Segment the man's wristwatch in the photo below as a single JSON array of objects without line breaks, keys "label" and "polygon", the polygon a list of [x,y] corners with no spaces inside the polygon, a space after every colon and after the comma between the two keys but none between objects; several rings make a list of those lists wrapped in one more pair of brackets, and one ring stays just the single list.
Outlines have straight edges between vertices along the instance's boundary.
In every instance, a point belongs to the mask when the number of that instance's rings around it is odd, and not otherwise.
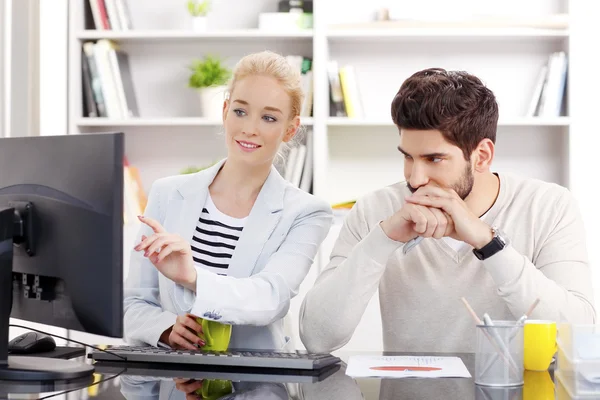
[{"label": "man's wristwatch", "polygon": [[473,252],[479,260],[484,260],[492,256],[500,251],[506,247],[509,243],[507,238],[505,234],[496,227],[492,225],[493,239],[487,244],[479,249],[473,249]]}]

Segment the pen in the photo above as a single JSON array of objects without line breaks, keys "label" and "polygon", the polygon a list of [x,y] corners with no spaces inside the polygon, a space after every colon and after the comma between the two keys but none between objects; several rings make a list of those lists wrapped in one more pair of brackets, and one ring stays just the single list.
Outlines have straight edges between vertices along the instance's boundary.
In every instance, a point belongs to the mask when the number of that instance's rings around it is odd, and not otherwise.
[{"label": "pen", "polygon": [[[498,348],[498,345],[494,339],[486,329],[484,329],[483,333],[487,338],[490,342],[499,355],[503,358],[504,362],[506,363],[513,373],[518,374],[519,372],[513,365],[510,361],[514,361],[513,359],[509,360],[500,348]],[[464,297],[461,297],[461,301],[462,301],[474,320],[478,325],[484,325],[484,322],[480,320],[475,312]]]},{"label": "pen", "polygon": [[423,239],[424,238],[419,236],[413,239],[412,239],[403,246],[403,254],[406,254],[420,243]]},{"label": "pen", "polygon": [[[508,360],[512,367],[518,370],[518,368],[510,353],[510,351],[500,336],[497,331],[492,329],[491,333],[495,340],[496,340],[497,344],[504,353],[504,355]],[[498,354],[496,352],[486,366],[482,369],[481,375],[484,375],[487,371],[493,364],[497,358]],[[486,312],[483,317],[484,324],[487,326],[494,326],[493,322]],[[512,338],[508,339],[511,340]]]},{"label": "pen", "polygon": [[[529,317],[540,302],[540,298],[537,298],[524,315],[520,317],[517,321],[516,325],[517,329],[509,338],[509,344],[514,339],[516,335],[520,332],[518,326],[524,324]],[[487,371],[496,360],[499,354],[495,354],[489,361],[486,367],[482,368],[482,375],[486,373]],[[489,320],[489,315],[485,313],[484,318],[484,322],[487,316]],[[492,323],[485,322],[486,325],[492,325]],[[492,322],[491,320],[490,318],[490,322]]]}]

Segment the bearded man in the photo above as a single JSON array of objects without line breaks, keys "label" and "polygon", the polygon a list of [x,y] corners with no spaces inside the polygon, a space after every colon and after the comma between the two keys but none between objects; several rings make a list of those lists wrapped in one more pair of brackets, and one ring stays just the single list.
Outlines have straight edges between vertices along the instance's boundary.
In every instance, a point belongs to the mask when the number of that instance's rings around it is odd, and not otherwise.
[{"label": "bearded man", "polygon": [[372,296],[379,290],[384,351],[447,352],[475,352],[475,330],[473,321],[460,300],[464,296],[479,316],[488,313],[493,320],[515,320],[520,318],[536,300],[540,300],[529,318],[590,324],[595,322],[590,266],[588,262],[583,221],[571,192],[559,185],[493,171],[498,115],[498,107],[494,94],[476,77],[468,73],[435,68],[417,72],[402,84],[391,105],[391,117],[399,131],[399,151],[404,158],[404,181],[380,189],[361,198],[346,217],[328,263],[303,301],[300,314],[300,337],[309,352],[329,352],[341,348],[350,340]]}]

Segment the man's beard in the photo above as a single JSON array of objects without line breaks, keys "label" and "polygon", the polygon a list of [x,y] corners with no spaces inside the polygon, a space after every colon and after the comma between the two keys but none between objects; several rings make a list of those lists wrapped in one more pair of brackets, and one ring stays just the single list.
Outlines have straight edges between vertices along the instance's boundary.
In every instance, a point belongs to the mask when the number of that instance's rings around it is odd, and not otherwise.
[{"label": "man's beard", "polygon": [[[463,201],[470,194],[473,188],[474,182],[474,176],[472,172],[470,164],[466,162],[466,164],[463,174],[456,183],[450,186],[459,196]],[[412,187],[407,181],[407,186],[411,193],[414,193],[419,189]]]}]

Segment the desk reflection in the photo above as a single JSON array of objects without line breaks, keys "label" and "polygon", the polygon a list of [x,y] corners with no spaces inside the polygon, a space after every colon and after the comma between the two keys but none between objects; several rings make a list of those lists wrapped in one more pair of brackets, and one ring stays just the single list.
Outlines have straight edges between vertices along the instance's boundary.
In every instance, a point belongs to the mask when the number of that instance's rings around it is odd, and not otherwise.
[{"label": "desk reflection", "polygon": [[[193,394],[188,395],[183,391],[178,389],[175,379],[165,378],[154,378],[139,376],[121,376],[121,392],[127,400],[177,400],[198,399],[199,397]],[[278,400],[286,400],[290,398],[285,384],[281,383],[232,382],[233,393],[207,397],[210,399],[226,399],[253,400],[257,399]],[[191,379],[186,381],[190,384],[194,382],[205,382],[198,380]]]},{"label": "desk reflection", "polygon": [[553,379],[548,371],[538,372],[526,371],[524,386],[498,388],[475,385],[472,379],[458,378],[413,378],[373,380],[375,384],[379,383],[379,395],[361,391],[361,385],[367,379],[356,380],[346,375],[346,365],[342,364],[341,369],[324,381],[312,384],[300,384],[299,391],[303,400],[365,399],[394,400],[427,400],[439,398],[469,400],[520,400],[525,399],[550,400],[555,398]]},{"label": "desk reflection", "polygon": [[[226,393],[215,390],[219,385],[209,386],[214,395],[209,399],[273,399],[324,400],[428,400],[436,398],[470,400],[520,400],[525,399],[548,400],[554,399],[554,382],[550,372],[526,372],[523,386],[503,388],[486,387],[475,385],[472,379],[456,378],[355,379],[346,375],[347,363],[341,362],[335,371],[318,378],[312,377],[262,373],[257,375],[248,373],[191,371],[178,369],[174,371],[129,368],[127,373],[121,376],[121,392],[127,400],[166,399],[197,399],[193,391],[204,382],[221,382]],[[468,369],[472,372],[472,355],[467,355],[462,357]],[[188,397],[186,392],[192,392]]]}]

